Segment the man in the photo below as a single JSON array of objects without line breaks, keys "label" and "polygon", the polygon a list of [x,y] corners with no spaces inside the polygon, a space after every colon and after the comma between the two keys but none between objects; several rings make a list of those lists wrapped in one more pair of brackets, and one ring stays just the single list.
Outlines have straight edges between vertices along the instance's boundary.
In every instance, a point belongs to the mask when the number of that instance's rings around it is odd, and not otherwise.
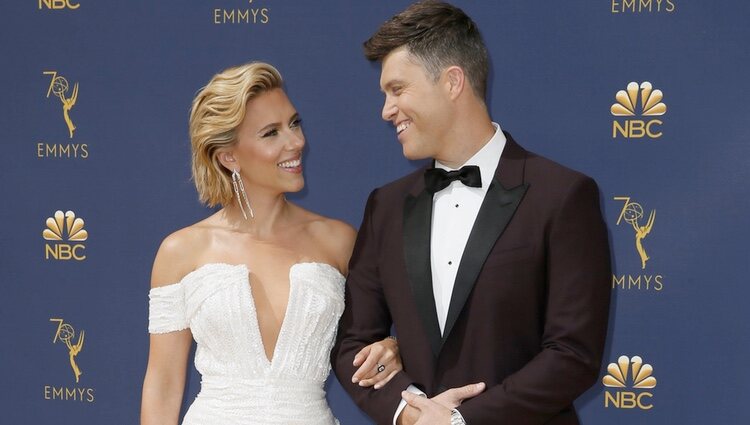
[{"label": "man", "polygon": [[[385,96],[382,118],[393,124],[405,156],[410,159],[433,158],[432,164],[374,191],[369,197],[351,262],[346,291],[346,306],[332,356],[338,379],[360,407],[380,424],[579,424],[572,402],[597,380],[607,327],[611,275],[607,235],[599,207],[598,189],[594,180],[523,149],[490,118],[485,102],[489,58],[477,26],[461,10],[443,2],[417,2],[387,22],[364,44],[367,59],[382,62],[380,84]],[[388,335],[394,324],[405,369],[379,390],[361,388],[356,381],[389,372],[389,364],[363,364],[353,356],[363,347]]]}]

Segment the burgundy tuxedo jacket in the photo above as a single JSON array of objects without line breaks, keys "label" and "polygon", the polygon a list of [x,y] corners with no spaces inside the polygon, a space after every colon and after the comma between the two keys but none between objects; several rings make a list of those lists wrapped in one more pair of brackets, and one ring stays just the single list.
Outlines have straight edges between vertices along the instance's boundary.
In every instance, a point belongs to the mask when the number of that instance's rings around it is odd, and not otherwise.
[{"label": "burgundy tuxedo jacket", "polygon": [[[433,196],[424,189],[424,168],[374,191],[369,197],[350,264],[343,314],[331,358],[339,381],[360,407],[379,424],[391,424],[403,390],[412,383],[431,397],[447,389],[484,381],[488,389],[457,407],[469,425],[579,424],[572,402],[598,379],[607,327],[611,280],[610,259],[607,232],[600,210],[598,188],[593,179],[523,149],[505,132],[507,140],[499,165],[476,219],[459,266],[443,336],[439,329],[431,283],[430,242]],[[391,325],[395,327],[404,369],[380,390],[363,388],[351,383],[353,357],[362,347],[390,335]]]}]

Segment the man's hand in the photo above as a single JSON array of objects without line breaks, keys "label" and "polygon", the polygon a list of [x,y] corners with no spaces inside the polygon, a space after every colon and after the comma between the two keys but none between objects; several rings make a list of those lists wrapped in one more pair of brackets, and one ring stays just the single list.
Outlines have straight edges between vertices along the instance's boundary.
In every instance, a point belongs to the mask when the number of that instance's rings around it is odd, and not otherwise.
[{"label": "man's hand", "polygon": [[465,400],[474,397],[484,391],[485,387],[485,383],[479,383],[450,389],[430,399],[406,391],[402,392],[402,397],[408,404],[401,413],[397,421],[397,425],[446,425],[450,424],[451,411],[457,407]]}]

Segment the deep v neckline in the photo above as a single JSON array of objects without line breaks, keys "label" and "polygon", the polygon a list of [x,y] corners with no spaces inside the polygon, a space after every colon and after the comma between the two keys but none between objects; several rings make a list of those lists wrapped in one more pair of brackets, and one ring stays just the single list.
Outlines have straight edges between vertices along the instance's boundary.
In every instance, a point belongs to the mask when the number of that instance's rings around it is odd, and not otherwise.
[{"label": "deep v neckline", "polygon": [[260,329],[257,306],[252,291],[252,282],[249,275],[250,269],[243,264],[241,265],[245,271],[244,278],[245,282],[244,286],[248,297],[252,313],[251,324],[253,328],[260,346],[260,355],[269,369],[273,368],[274,361],[277,357],[277,349],[282,339],[288,320],[288,316],[295,291],[293,283],[292,274],[293,270],[297,264],[303,263],[294,263],[289,269],[287,275],[289,283],[289,292],[282,321],[278,332],[270,358],[268,358],[264,341]]},{"label": "deep v neckline", "polygon": [[279,347],[286,338],[290,308],[296,294],[295,285],[293,277],[294,270],[299,267],[310,265],[320,265],[333,271],[337,274],[343,277],[343,274],[335,267],[327,263],[321,262],[299,262],[291,265],[287,274],[289,282],[289,295],[287,301],[285,310],[279,330],[272,352],[272,357],[268,358],[265,345],[260,330],[257,308],[252,292],[252,283],[250,277],[250,268],[245,264],[211,263],[204,264],[192,272],[193,273],[206,266],[211,265],[222,265],[233,268],[240,269],[243,273],[243,288],[247,297],[252,317],[249,317],[251,330],[254,334],[253,337],[259,341],[259,351],[258,355],[263,359],[264,363],[269,369],[273,369],[274,362],[278,357],[278,351]]},{"label": "deep v neckline", "polygon": [[327,263],[312,261],[292,263],[287,274],[289,279],[289,297],[286,303],[286,309],[279,330],[279,334],[276,339],[271,358],[266,355],[266,349],[260,331],[260,324],[258,321],[258,313],[252,291],[252,283],[250,279],[250,268],[245,264],[234,264],[218,262],[205,263],[183,277],[179,283],[189,280],[194,275],[199,274],[204,268],[223,267],[229,268],[234,273],[242,273],[242,277],[240,281],[242,284],[242,290],[246,295],[247,301],[246,301],[250,316],[248,319],[251,334],[251,339],[255,339],[259,342],[258,346],[260,352],[258,354],[266,368],[273,369],[274,365],[279,354],[279,345],[283,344],[287,337],[289,324],[287,324],[289,317],[290,305],[293,303],[298,292],[295,288],[294,272],[297,268],[314,265],[323,267],[343,278],[345,277],[337,268]]}]

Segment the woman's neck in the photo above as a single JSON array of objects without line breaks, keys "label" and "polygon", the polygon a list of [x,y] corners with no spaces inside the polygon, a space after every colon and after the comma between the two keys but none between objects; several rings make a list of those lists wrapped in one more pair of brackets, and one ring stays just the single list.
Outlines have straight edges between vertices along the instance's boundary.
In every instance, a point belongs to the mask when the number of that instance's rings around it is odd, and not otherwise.
[{"label": "woman's neck", "polygon": [[258,193],[254,195],[248,194],[248,199],[253,212],[252,217],[242,198],[242,206],[248,219],[245,219],[235,196],[232,203],[224,207],[223,212],[223,218],[231,228],[237,231],[250,234],[250,235],[259,239],[267,239],[274,235],[276,229],[284,224],[288,220],[292,206],[286,199],[283,193],[274,195],[265,195]]}]

